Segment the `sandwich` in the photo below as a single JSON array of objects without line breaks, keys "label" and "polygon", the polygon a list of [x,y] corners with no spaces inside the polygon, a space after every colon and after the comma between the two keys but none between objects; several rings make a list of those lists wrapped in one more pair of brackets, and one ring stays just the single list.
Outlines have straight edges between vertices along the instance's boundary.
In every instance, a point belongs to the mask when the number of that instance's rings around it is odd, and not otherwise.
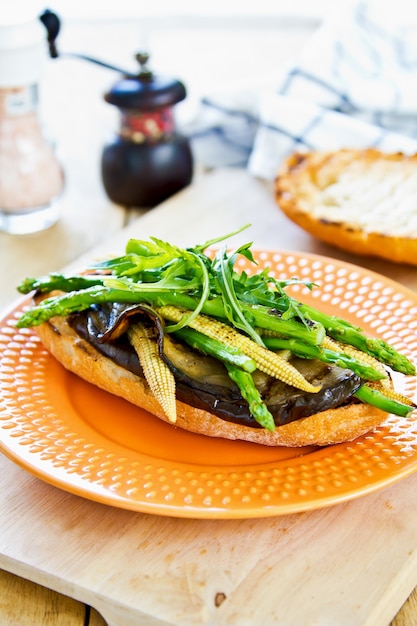
[{"label": "sandwich", "polygon": [[[413,401],[394,389],[392,372],[412,377],[416,368],[408,358],[382,339],[367,336],[361,329],[338,317],[329,315],[289,295],[289,286],[295,283],[309,290],[321,288],[304,279],[276,277],[268,267],[259,271],[250,242],[230,251],[223,243],[232,233],[189,248],[181,248],[156,238],[128,240],[124,254],[95,262],[81,271],[70,275],[54,273],[38,278],[26,278],[18,287],[19,292],[32,295],[32,302],[16,322],[17,327],[34,327],[48,352],[66,368],[94,385],[123,398],[177,428],[208,436],[247,441],[268,446],[325,446],[355,439],[381,425],[390,413],[408,417],[414,409]],[[253,267],[253,272],[238,270],[241,257]]]}]

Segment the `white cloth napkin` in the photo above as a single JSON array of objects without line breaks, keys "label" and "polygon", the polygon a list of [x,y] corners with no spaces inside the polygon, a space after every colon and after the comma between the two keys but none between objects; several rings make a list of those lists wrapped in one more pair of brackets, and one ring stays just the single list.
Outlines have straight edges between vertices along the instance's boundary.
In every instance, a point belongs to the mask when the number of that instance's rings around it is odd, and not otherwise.
[{"label": "white cloth napkin", "polygon": [[206,142],[204,158],[212,161],[211,165],[246,165],[254,175],[268,179],[274,178],[280,163],[286,155],[296,150],[331,149],[374,146],[387,151],[417,152],[417,6],[404,0],[374,0],[348,1],[334,3],[334,12],[325,19],[321,28],[313,35],[298,58],[274,77],[269,77],[234,92],[212,95],[202,102],[201,128],[193,133],[198,152],[199,139],[216,138],[209,153]]}]

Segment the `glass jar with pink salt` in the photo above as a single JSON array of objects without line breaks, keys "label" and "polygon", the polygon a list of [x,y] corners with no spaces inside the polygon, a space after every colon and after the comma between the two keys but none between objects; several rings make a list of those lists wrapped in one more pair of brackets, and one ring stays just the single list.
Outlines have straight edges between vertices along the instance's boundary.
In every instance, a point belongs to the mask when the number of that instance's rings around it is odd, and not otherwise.
[{"label": "glass jar with pink salt", "polygon": [[8,15],[0,17],[0,230],[12,234],[28,234],[44,230],[56,222],[59,216],[59,201],[63,188],[64,178],[62,169],[57,159],[52,146],[46,137],[39,117],[38,104],[38,85],[46,55],[45,48],[45,31],[37,18],[21,16],[15,17]]}]

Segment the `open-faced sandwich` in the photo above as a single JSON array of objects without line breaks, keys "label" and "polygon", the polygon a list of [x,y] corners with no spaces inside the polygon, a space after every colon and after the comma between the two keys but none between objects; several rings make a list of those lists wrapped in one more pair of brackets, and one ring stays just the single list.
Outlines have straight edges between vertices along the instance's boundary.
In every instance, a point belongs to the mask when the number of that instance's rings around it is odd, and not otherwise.
[{"label": "open-faced sandwich", "polygon": [[[288,285],[298,281],[310,289],[320,288],[300,279],[276,279],[268,269],[257,271],[249,243],[231,252],[224,246],[211,255],[206,250],[225,239],[220,238],[192,248],[182,249],[153,237],[147,241],[133,239],[128,242],[125,255],[98,262],[75,275],[52,274],[38,279],[28,278],[18,287],[21,293],[33,293],[34,302],[17,321],[17,327],[35,327],[46,348],[68,369],[90,382],[139,406],[176,427],[210,436],[244,440],[272,446],[328,445],[354,439],[380,425],[390,413],[406,416],[415,408],[411,401],[394,390],[390,374],[394,369],[406,376],[415,374],[415,367],[409,360],[381,339],[368,337],[358,328],[340,318],[328,315],[287,295]],[[242,254],[255,268],[252,274],[238,270],[236,261]]]},{"label": "open-faced sandwich", "polygon": [[275,189],[277,203],[283,212],[295,223],[322,241],[353,253],[384,258],[391,261],[417,265],[417,155],[408,156],[401,153],[384,153],[375,149],[342,149],[333,151],[313,151],[305,153],[294,153],[285,160],[278,172]]}]

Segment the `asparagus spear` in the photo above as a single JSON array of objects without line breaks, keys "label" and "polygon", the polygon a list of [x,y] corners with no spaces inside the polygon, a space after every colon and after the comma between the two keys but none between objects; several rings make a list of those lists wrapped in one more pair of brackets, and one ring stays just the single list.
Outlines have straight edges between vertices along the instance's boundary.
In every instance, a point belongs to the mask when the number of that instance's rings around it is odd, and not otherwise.
[{"label": "asparagus spear", "polygon": [[408,417],[415,407],[387,397],[380,391],[369,387],[368,385],[364,384],[355,392],[354,396],[362,402],[376,407],[388,413],[390,413],[404,417]]},{"label": "asparagus spear", "polygon": [[[48,298],[24,313],[17,322],[17,327],[30,327],[39,325],[47,321],[55,315],[66,316],[72,313],[85,310],[94,304],[100,304],[108,302],[135,303],[146,303],[158,306],[171,304],[185,309],[194,310],[199,301],[195,298],[184,293],[167,289],[156,288],[154,283],[134,285],[117,280],[120,288],[107,287],[103,284],[93,286],[83,290],[65,293],[59,296]],[[286,320],[267,308],[245,306],[245,311],[253,317],[257,327],[267,328],[285,336],[299,337],[305,342],[320,343],[324,337],[324,330],[321,324],[314,324],[308,327],[294,319]],[[210,300],[206,300],[201,310],[205,314],[224,319],[226,318],[221,298],[217,297]],[[104,284],[111,279],[102,279]],[[111,282],[115,283],[113,278]]]},{"label": "asparagus spear", "polygon": [[275,431],[275,425],[273,417],[263,400],[255,385],[251,374],[242,370],[235,366],[227,364],[226,365],[229,377],[236,383],[240,390],[242,396],[248,403],[251,414],[258,423],[265,428],[271,431]]},{"label": "asparagus spear", "polygon": [[102,284],[102,280],[100,276],[91,275],[77,276],[68,276],[58,273],[49,273],[51,274],[38,278],[28,277],[23,280],[18,287],[18,291],[23,294],[27,294],[33,291],[37,291],[41,293],[48,293],[55,290],[66,292],[77,291],[93,286]]},{"label": "asparagus spear", "polygon": [[335,316],[329,316],[310,306],[303,304],[300,307],[304,314],[313,320],[323,325],[328,335],[341,342],[349,344],[370,355],[376,358],[381,362],[391,367],[395,370],[408,375],[414,375],[416,372],[415,366],[403,355],[397,352],[394,347],[390,345],[381,339],[368,337],[361,330],[345,321]]}]

